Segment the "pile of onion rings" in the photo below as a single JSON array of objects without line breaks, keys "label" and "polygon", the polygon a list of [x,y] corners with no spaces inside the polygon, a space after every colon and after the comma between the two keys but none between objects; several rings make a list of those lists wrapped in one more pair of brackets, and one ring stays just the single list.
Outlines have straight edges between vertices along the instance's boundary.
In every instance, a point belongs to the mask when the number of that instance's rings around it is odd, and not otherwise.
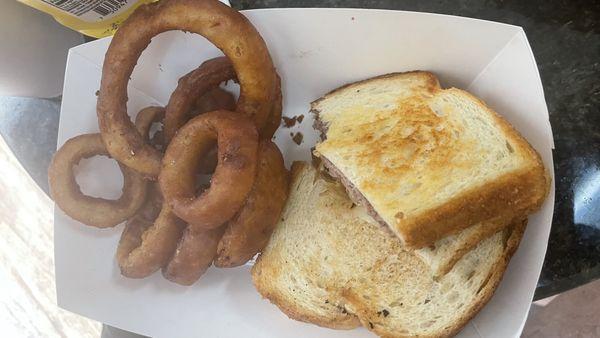
[{"label": "pile of onion rings", "polygon": [[[264,248],[285,204],[288,192],[288,174],[280,150],[270,140],[281,123],[282,101],[280,81],[264,41],[252,24],[241,14],[216,0],[162,0],[138,7],[116,32],[106,53],[98,97],[97,112],[100,133],[77,136],[67,141],[55,154],[49,170],[50,193],[58,206],[68,215],[81,223],[100,228],[113,227],[126,221],[116,253],[117,262],[123,276],[142,279],[159,270],[167,280],[184,285],[191,285],[213,264],[219,267],[232,267],[244,264]],[[226,55],[208,60],[181,78],[165,107],[148,107],[139,112],[133,123],[126,108],[128,82],[139,57],[155,35],[170,30],[181,30],[203,35]],[[99,155],[115,158],[125,178],[120,199],[110,200],[83,195],[75,179],[74,167],[81,159]],[[219,87],[231,79],[240,85],[240,95],[236,102],[233,95]],[[199,176],[212,174],[209,186],[202,186]],[[162,130],[150,133],[155,124],[162,125]]]}]

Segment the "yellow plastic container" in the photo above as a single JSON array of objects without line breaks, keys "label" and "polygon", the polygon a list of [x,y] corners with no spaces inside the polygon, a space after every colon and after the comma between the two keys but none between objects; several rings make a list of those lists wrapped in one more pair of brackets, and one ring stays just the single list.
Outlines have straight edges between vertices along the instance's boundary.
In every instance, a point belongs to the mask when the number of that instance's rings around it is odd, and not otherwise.
[{"label": "yellow plastic container", "polygon": [[99,38],[113,35],[116,30],[119,26],[131,13],[136,8],[142,4],[152,2],[157,0],[18,0],[20,2],[51,15],[59,22],[65,26],[89,36]]}]

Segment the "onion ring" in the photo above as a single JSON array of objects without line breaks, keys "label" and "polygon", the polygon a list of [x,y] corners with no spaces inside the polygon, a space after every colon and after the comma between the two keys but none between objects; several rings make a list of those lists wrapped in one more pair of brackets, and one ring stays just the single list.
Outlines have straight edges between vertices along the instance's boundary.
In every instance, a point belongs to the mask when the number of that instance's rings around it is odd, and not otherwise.
[{"label": "onion ring", "polygon": [[171,281],[183,285],[191,285],[209,268],[212,263],[217,251],[217,246],[225,228],[221,227],[204,231],[192,231],[189,227],[185,230],[172,258],[162,270],[163,277]]},{"label": "onion ring", "polygon": [[[181,128],[167,147],[163,160],[163,165],[159,178],[160,187],[166,202],[172,207],[175,214],[190,224],[195,229],[213,229],[223,224],[232,217],[242,205],[252,186],[255,177],[258,146],[258,137],[256,129],[250,120],[241,114],[222,110],[206,113],[194,118]],[[216,138],[218,149],[218,162],[210,187],[199,196],[195,197],[195,182],[200,160],[213,144]]]},{"label": "onion ring", "polygon": [[216,169],[218,162],[217,152],[217,148],[213,146],[203,157],[200,161],[200,164],[198,169],[198,173],[206,175],[212,174]]},{"label": "onion ring", "polygon": [[[167,145],[177,131],[182,126],[186,123],[194,105],[199,97],[203,98],[210,90],[216,87],[221,83],[231,79],[236,79],[235,72],[231,63],[226,57],[218,57],[204,62],[197,68],[179,79],[177,87],[170,96],[166,109],[164,125],[164,135]],[[228,109],[225,107],[217,107],[221,109]]]},{"label": "onion ring", "polygon": [[226,90],[219,87],[216,87],[197,99],[192,110],[192,117],[208,112],[216,110],[224,110],[235,111],[235,99],[232,93],[231,93]]},{"label": "onion ring", "polygon": [[[124,180],[122,196],[117,200],[111,200],[84,195],[76,181],[73,168],[81,159],[96,156],[109,156],[103,143],[100,134],[83,134],[75,137],[67,141],[55,154],[50,165],[48,174],[51,195],[58,206],[68,215],[74,219],[88,225],[101,228],[112,227],[123,222],[135,214],[144,202],[148,185],[141,176],[124,166],[119,164]],[[160,114],[164,110],[159,107],[148,107],[139,112],[138,116],[146,116]],[[147,135],[151,124],[144,124],[139,127],[139,134]]]},{"label": "onion ring", "polygon": [[[217,87],[205,94],[196,101],[192,115],[195,116],[208,112],[216,110],[235,110],[235,100],[232,94],[223,89]],[[218,162],[217,155],[217,148],[213,147],[201,160],[199,168],[199,174],[212,174],[215,170]]]},{"label": "onion ring", "polygon": [[104,60],[100,90],[97,107],[98,120],[103,140],[109,153],[120,162],[151,179],[156,179],[161,169],[161,153],[143,141],[143,137],[136,132],[127,114],[127,84],[139,57],[155,35],[169,30],[182,30],[200,34],[209,40],[231,60],[240,84],[240,97],[237,103],[236,111],[244,114],[252,119],[258,129],[262,129],[271,111],[275,92],[276,73],[270,56],[264,41],[253,25],[240,13],[216,0],[207,1],[185,0],[163,0],[138,7],[119,29],[114,36],[108,49]]},{"label": "onion ring", "polygon": [[48,175],[49,179],[50,193],[56,204],[70,217],[82,223],[100,228],[112,227],[123,222],[134,214],[144,202],[147,182],[141,176],[123,165],[119,165],[123,176],[123,189],[120,199],[112,200],[84,195],[75,179],[73,168],[82,159],[97,156],[109,156],[102,141],[100,134],[83,134],[70,139],[56,152],[50,165]]},{"label": "onion ring", "polygon": [[262,141],[259,148],[257,175],[252,190],[248,196],[244,205],[235,217],[227,223],[225,232],[218,245],[217,256],[213,264],[218,267],[233,267],[243,265],[248,261],[266,245],[284,207],[287,197],[289,176],[281,153],[276,145],[270,141]]},{"label": "onion ring", "polygon": [[271,112],[269,118],[260,133],[261,139],[268,140],[272,139],[273,135],[279,127],[281,123],[282,115],[282,92],[280,87],[281,83],[280,77],[277,74],[276,79],[275,95]]},{"label": "onion ring", "polygon": [[[151,183],[148,195],[144,204],[132,218],[127,221],[118,245],[116,256],[122,275],[131,278],[143,278],[155,272],[165,265],[172,255],[182,234],[185,224],[174,215],[169,206],[164,203],[160,189],[157,183]],[[146,141],[149,141],[149,134],[141,131],[149,130],[153,123],[160,121],[164,115],[164,109],[144,109],[136,116],[135,125],[142,135],[147,135]],[[163,144],[155,144],[156,148]]]},{"label": "onion ring", "polygon": [[[230,80],[236,80],[235,73],[230,61],[225,57],[218,57],[204,62],[197,68],[179,79],[178,85],[171,95],[165,111],[163,135],[167,145],[179,128],[189,120],[191,112],[196,115],[219,109],[230,110],[235,110],[235,101],[232,94],[218,87],[220,83]],[[199,172],[203,174],[210,174],[216,169],[217,157],[216,149],[214,148],[201,159]]]},{"label": "onion ring", "polygon": [[[232,94],[218,87],[207,93],[199,99],[198,99],[194,108],[196,115],[211,111],[220,109],[229,110],[230,107],[234,107],[235,103]],[[268,121],[261,134],[261,138],[266,139],[271,139],[281,123],[282,109],[282,99],[279,76],[277,76],[277,82],[276,91],[277,95],[273,105],[273,109]],[[199,169],[199,173],[204,174],[212,174],[216,168],[217,162],[217,150],[214,146],[201,160]],[[175,91],[171,97],[172,99],[175,94]]]},{"label": "onion ring", "polygon": [[[135,124],[136,128],[144,138],[144,141],[148,143],[158,150],[162,152],[164,147],[164,140],[162,130],[157,130],[151,137],[150,131],[153,124],[159,122],[164,119],[165,113],[165,109],[161,107],[148,107],[139,112],[135,119]],[[146,131],[148,132],[141,132]]]},{"label": "onion ring", "polygon": [[150,131],[152,124],[158,122],[165,117],[165,108],[159,107],[146,107],[139,112],[135,120],[135,124],[136,128],[140,134],[143,138],[145,142],[149,142],[151,140]]},{"label": "onion ring", "polygon": [[161,205],[159,214],[154,220],[144,215],[152,214],[157,209],[151,196],[143,211],[128,222],[121,236],[118,247],[116,256],[122,274],[127,277],[134,278],[143,278],[153,273],[166,265],[175,250],[185,228],[185,224],[173,214],[170,207],[165,203]]}]

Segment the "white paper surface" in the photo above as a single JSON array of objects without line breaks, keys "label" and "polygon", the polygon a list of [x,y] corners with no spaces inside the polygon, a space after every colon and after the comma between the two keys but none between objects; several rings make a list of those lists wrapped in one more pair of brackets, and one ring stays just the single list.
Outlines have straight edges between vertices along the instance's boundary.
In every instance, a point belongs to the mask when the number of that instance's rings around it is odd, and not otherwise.
[{"label": "white paper surface", "polygon": [[[305,115],[303,123],[290,129],[280,128],[275,139],[287,161],[310,158],[310,150],[317,138],[308,109],[310,102],[328,91],[346,83],[385,73],[419,69],[432,71],[439,76],[443,85],[467,88],[508,119],[540,152],[548,170],[552,173],[552,136],[539,75],[524,33],[519,27],[478,20],[433,14],[372,10],[328,9],[270,9],[244,12],[265,38],[282,79],[284,98],[284,116]],[[114,257],[121,228],[100,230],[79,224],[55,209],[55,253],[58,302],[61,307],[120,328],[157,337],[371,337],[367,330],[335,331],[290,320],[254,290],[247,266],[231,269],[210,269],[193,287],[184,287],[167,282],[158,273],[144,280],[132,280],[120,276]],[[553,213],[554,195],[553,189],[541,211],[532,217],[520,247],[513,259],[495,296],[476,318],[461,333],[461,337],[518,337],[524,324],[544,258]],[[169,32],[156,37],[139,62],[130,82],[129,108],[132,113],[149,104],[165,104],[179,77],[198,66],[201,61],[218,54],[202,37],[178,32]],[[80,133],[97,131],[95,108],[101,65],[109,40],[103,39],[71,49],[69,54],[59,132],[59,147],[67,139]],[[115,167],[105,166],[93,173],[85,172],[77,179],[82,184],[103,197],[118,194],[121,180]],[[304,133],[304,143],[298,146],[291,140],[290,131]],[[91,170],[89,165],[82,170]]]}]

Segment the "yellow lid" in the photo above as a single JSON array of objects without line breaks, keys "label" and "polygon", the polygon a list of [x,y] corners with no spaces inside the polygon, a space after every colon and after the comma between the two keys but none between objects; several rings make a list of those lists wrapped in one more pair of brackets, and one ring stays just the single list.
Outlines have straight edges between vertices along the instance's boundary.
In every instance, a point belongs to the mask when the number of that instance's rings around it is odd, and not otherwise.
[{"label": "yellow lid", "polygon": [[20,2],[51,15],[59,22],[65,26],[89,36],[99,38],[113,35],[116,30],[119,26],[131,13],[136,8],[142,4],[152,2],[157,0],[18,0]]}]

